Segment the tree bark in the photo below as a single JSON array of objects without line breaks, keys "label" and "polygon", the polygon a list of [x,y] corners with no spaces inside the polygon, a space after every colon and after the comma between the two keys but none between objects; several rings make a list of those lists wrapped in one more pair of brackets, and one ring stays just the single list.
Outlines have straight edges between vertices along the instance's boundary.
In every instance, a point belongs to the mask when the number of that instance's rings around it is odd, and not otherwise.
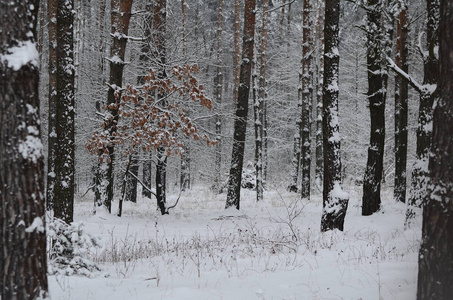
[{"label": "tree bark", "polygon": [[[408,130],[407,126],[408,118],[408,82],[400,76],[396,76],[395,81],[395,163],[394,194],[395,201],[406,202],[406,177],[407,155],[407,148]],[[407,11],[407,3],[403,1],[401,9],[398,15],[397,24],[396,58],[395,62],[398,67],[405,72],[408,73],[409,66],[407,61],[409,52],[407,41],[408,36]]]},{"label": "tree bark", "polygon": [[312,84],[313,72],[311,64],[312,64],[313,43],[312,28],[313,24],[311,15],[312,7],[311,0],[304,0],[303,5],[303,34],[302,57],[301,90],[302,106],[301,117],[302,121],[301,128],[301,197],[306,199],[310,199],[310,183],[311,161],[311,111],[313,98],[313,88]]},{"label": "tree bark", "polygon": [[385,58],[384,40],[386,32],[384,27],[382,14],[383,6],[383,0],[368,0],[367,4],[369,8],[367,12],[367,55],[368,77],[368,90],[367,94],[369,102],[371,126],[370,135],[370,144],[368,148],[368,156],[364,179],[362,205],[362,215],[370,215],[376,212],[380,209],[381,199],[380,194],[383,169],[383,163],[385,136],[385,105],[387,82],[387,76]]},{"label": "tree bark", "polygon": [[424,63],[424,75],[423,84],[425,89],[421,91],[419,109],[417,133],[416,160],[412,168],[412,175],[410,195],[408,209],[406,213],[406,226],[410,226],[411,219],[414,219],[418,207],[422,206],[423,201],[426,197],[426,188],[429,176],[428,171],[428,163],[432,132],[432,109],[434,98],[432,91],[438,81],[438,64],[437,51],[439,44],[439,38],[438,40],[439,30],[438,19],[440,7],[440,0],[427,0],[427,30],[426,34],[427,42],[427,50],[426,52],[421,49]]},{"label": "tree bark", "polygon": [[47,170],[46,209],[50,211],[54,209],[54,189],[56,180],[55,165],[55,155],[57,147],[56,118],[57,94],[57,17],[57,12],[58,0],[48,0],[48,16],[49,56],[48,68],[49,72],[49,84],[48,107],[48,147]]},{"label": "tree bark", "polygon": [[451,30],[453,23],[453,1],[441,0],[440,5],[439,38],[439,69],[438,73],[439,83],[436,93],[435,105],[433,117],[433,130],[431,152],[429,160],[429,184],[423,214],[422,243],[419,258],[419,268],[417,292],[417,300],[434,299],[445,300],[450,299],[453,294],[453,154],[453,113],[453,34]]},{"label": "tree bark", "polygon": [[[106,117],[104,121],[104,127],[113,141],[118,121],[118,109],[123,77],[123,73],[128,31],[131,14],[132,0],[111,0],[111,26],[112,46],[109,60],[110,64],[109,86],[107,98],[107,108]],[[113,185],[114,181],[113,166],[115,149],[112,141],[107,149],[107,153],[100,153],[100,161],[96,181],[96,202],[98,206],[105,206],[110,213],[111,211],[111,204],[113,197]]]},{"label": "tree bark", "polygon": [[53,200],[54,204],[54,217],[61,219],[69,224],[73,221],[74,207],[74,176],[75,170],[74,166],[75,154],[75,129],[74,118],[75,114],[74,87],[75,83],[73,26],[74,22],[74,0],[59,0],[57,8],[57,42],[56,54],[57,64],[56,68],[57,72],[56,76],[57,84],[56,115],[56,124],[57,146],[55,154],[55,173],[57,179],[55,183]]},{"label": "tree bark", "polygon": [[338,101],[339,88],[338,84],[339,76],[339,30],[340,0],[327,0],[325,3],[325,20],[324,33],[325,37],[324,60],[323,109],[323,116],[322,120],[323,128],[324,167],[323,186],[323,209],[321,221],[321,231],[326,231],[336,229],[343,231],[344,225],[344,220],[348,205],[348,194],[342,190],[341,175],[340,135],[339,130]]},{"label": "tree bark", "polygon": [[[0,178],[0,299],[45,299],[48,295],[46,248],[44,182],[44,169],[43,146],[41,142],[39,112],[40,106],[38,89],[39,85],[39,56],[36,46],[37,35],[36,30],[39,1],[27,1],[0,1],[0,23],[2,29],[0,35]],[[18,56],[24,52],[28,54],[26,58]]]},{"label": "tree bark", "polygon": [[[154,3],[152,29],[153,35],[152,35],[154,46],[153,56],[156,60],[158,70],[158,78],[163,79],[167,77],[165,69],[166,67],[166,50],[165,43],[166,21],[166,16],[167,0],[159,0]],[[157,203],[162,215],[168,214],[168,210],[166,206],[166,182],[167,160],[167,156],[165,152],[165,149],[162,145],[157,150],[157,157],[156,174],[155,178],[156,182],[156,193]],[[158,100],[166,96],[164,95],[158,95]],[[164,101],[163,106],[166,106],[166,101]]]},{"label": "tree bark", "polygon": [[268,38],[268,0],[264,0],[262,4],[262,23],[260,35],[261,38],[259,47],[258,60],[259,75],[258,82],[258,93],[256,101],[254,104],[255,118],[255,155],[256,197],[257,202],[262,201],[264,196],[263,169],[263,136],[264,114],[264,103],[266,100],[266,77],[267,63],[266,54]]},{"label": "tree bark", "polygon": [[233,65],[234,71],[234,80],[233,93],[234,103],[236,103],[238,98],[238,92],[240,77],[240,0],[235,0],[234,9],[235,22],[234,25],[234,34],[233,38],[234,48]]},{"label": "tree bark", "polygon": [[240,80],[238,90],[238,98],[236,107],[236,111],[234,123],[234,137],[230,173],[228,181],[228,191],[226,203],[226,208],[234,206],[238,209],[240,208],[240,195],[243,164],[245,145],[246,130],[248,110],[248,104],[250,88],[251,70],[251,66],[254,55],[254,42],[255,26],[256,0],[246,0],[244,12],[244,26],[242,52],[242,59],[240,71]]},{"label": "tree bark", "polygon": [[324,0],[318,0],[317,4],[318,6],[318,17],[316,27],[316,33],[317,47],[319,55],[318,54],[319,59],[317,73],[317,78],[318,82],[316,90],[316,136],[315,155],[316,159],[315,176],[315,183],[317,187],[321,187],[323,179],[323,151],[322,128],[322,98],[323,94],[322,92],[323,80],[324,62],[324,58],[322,54],[324,49],[324,36],[323,32],[324,18]]},{"label": "tree bark", "polygon": [[221,179],[221,166],[222,142],[221,138],[222,130],[222,119],[219,113],[222,103],[223,79],[223,71],[222,64],[223,66],[222,53],[222,38],[224,22],[223,17],[223,0],[218,0],[217,7],[218,12],[217,17],[217,31],[216,38],[217,42],[216,49],[216,59],[217,61],[216,72],[214,80],[214,94],[216,106],[215,110],[215,122],[216,140],[217,144],[215,146],[215,163],[214,186],[214,190],[218,192],[220,191]]}]

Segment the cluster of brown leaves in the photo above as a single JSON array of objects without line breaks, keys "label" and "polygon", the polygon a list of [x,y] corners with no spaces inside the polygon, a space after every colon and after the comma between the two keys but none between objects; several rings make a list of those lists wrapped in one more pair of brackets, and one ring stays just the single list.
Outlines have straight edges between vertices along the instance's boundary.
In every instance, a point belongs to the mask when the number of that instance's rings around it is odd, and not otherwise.
[{"label": "cluster of brown leaves", "polygon": [[[94,132],[92,136],[87,142],[86,147],[92,154],[108,153],[107,147],[114,145],[125,145],[128,152],[132,153],[135,149],[140,148],[144,151],[156,150],[159,146],[164,146],[168,155],[180,153],[183,146],[182,136],[190,137],[196,140],[204,140],[208,146],[217,144],[206,135],[201,135],[196,124],[189,118],[186,111],[179,101],[170,101],[176,98],[181,99],[185,97],[200,103],[204,108],[212,109],[212,102],[205,94],[203,87],[192,74],[200,72],[196,65],[173,66],[170,78],[159,78],[152,69],[144,79],[144,84],[139,87],[127,85],[121,93],[117,93],[118,101],[113,110],[110,107],[109,111],[117,111],[117,117],[110,115],[102,126],[103,130],[99,132]],[[114,124],[113,131],[110,125]]]}]

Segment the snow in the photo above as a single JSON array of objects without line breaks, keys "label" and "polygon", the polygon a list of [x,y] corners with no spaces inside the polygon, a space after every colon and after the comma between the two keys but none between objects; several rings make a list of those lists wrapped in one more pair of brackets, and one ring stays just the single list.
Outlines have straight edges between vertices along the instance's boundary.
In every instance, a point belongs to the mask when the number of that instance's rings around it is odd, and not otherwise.
[{"label": "snow", "polygon": [[[417,264],[422,222],[418,216],[410,230],[404,230],[405,204],[393,202],[392,191],[383,191],[382,199],[385,212],[366,217],[361,216],[361,187],[347,186],[350,200],[345,223],[345,231],[319,232],[322,207],[321,195],[313,194],[310,201],[300,199],[300,195],[287,192],[283,189],[268,186],[264,194],[264,201],[255,204],[255,191],[243,190],[241,198],[241,210],[224,209],[226,194],[215,195],[206,187],[198,186],[183,193],[177,207],[164,217],[156,210],[155,199],[139,198],[137,203],[123,202],[123,218],[106,212],[92,215],[92,193],[75,202],[75,221],[84,223],[83,230],[100,239],[101,247],[91,249],[90,257],[102,269],[87,277],[55,275],[49,276],[50,292],[53,299],[237,299],[414,299],[416,294]],[[168,191],[168,203],[173,204],[179,191]],[[339,186],[334,189],[336,194],[347,195]]]},{"label": "snow", "polygon": [[44,225],[43,221],[41,217],[35,217],[31,225],[25,229],[25,232],[30,233],[34,231],[40,232],[44,232]]},{"label": "snow", "polygon": [[38,66],[38,62],[39,56],[38,52],[36,48],[36,44],[30,41],[23,42],[19,42],[19,46],[15,46],[8,49],[5,51],[9,54],[0,54],[0,60],[6,62],[8,67],[13,69],[14,71],[18,71],[21,67],[30,63],[35,66]]},{"label": "snow", "polygon": [[41,140],[39,136],[27,135],[25,139],[19,143],[18,148],[19,153],[21,154],[24,159],[31,160],[35,164],[42,155],[43,146]]}]

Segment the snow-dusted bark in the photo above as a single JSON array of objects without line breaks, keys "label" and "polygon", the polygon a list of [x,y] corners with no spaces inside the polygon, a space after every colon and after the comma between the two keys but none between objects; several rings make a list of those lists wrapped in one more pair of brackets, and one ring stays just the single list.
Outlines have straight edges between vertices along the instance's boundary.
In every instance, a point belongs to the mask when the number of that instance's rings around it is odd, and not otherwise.
[{"label": "snow-dusted bark", "polygon": [[268,38],[268,0],[263,1],[261,8],[262,12],[260,39],[260,43],[258,53],[258,66],[259,70],[258,81],[258,93],[254,106],[255,149],[255,156],[256,196],[256,201],[262,201],[263,199],[264,186],[263,182],[264,178],[263,173],[263,144],[264,106],[264,102],[266,99],[266,74],[267,66],[266,53]]},{"label": "snow-dusted bark", "polygon": [[417,209],[421,206],[423,201],[426,197],[426,189],[428,178],[428,169],[429,149],[431,144],[432,128],[432,109],[434,98],[434,92],[438,79],[438,66],[439,28],[439,20],[440,0],[427,0],[427,28],[426,35],[427,47],[426,52],[420,43],[419,49],[423,56],[424,64],[424,76],[423,85],[421,88],[417,133],[416,160],[412,168],[412,176],[409,203],[408,209],[406,215],[406,226],[410,226],[411,219],[415,216]]},{"label": "snow-dusted bark", "polygon": [[223,17],[223,0],[218,0],[217,5],[217,21],[216,44],[216,73],[214,79],[214,94],[216,106],[215,110],[215,121],[216,141],[217,143],[215,147],[215,161],[214,184],[214,190],[219,192],[221,183],[221,153],[222,145],[221,141],[222,127],[222,119],[219,113],[222,103],[223,79],[223,71],[222,64],[223,66],[222,55],[222,39],[224,18]]},{"label": "snow-dusted bark", "polygon": [[57,55],[56,51],[57,45],[57,12],[58,0],[48,0],[48,19],[49,21],[47,26],[48,30],[49,46],[49,58],[48,62],[49,78],[48,112],[48,145],[47,168],[47,178],[46,201],[46,210],[53,210],[54,202],[54,189],[56,180],[55,165],[55,154],[57,146],[56,119],[57,93]]},{"label": "snow-dusted bark", "polygon": [[324,58],[322,54],[324,50],[324,37],[323,33],[324,19],[324,0],[317,0],[318,10],[318,14],[316,28],[316,46],[317,52],[321,55],[317,55],[318,59],[317,70],[316,100],[316,146],[315,154],[316,158],[315,181],[316,186],[320,188],[322,184],[323,168],[323,161],[322,120],[322,94],[323,78]]},{"label": "snow-dusted bark", "polygon": [[57,8],[57,37],[56,41],[57,45],[56,52],[57,66],[57,79],[56,125],[57,145],[55,156],[55,179],[53,207],[55,217],[61,219],[69,224],[73,221],[74,199],[74,174],[75,170],[74,166],[75,144],[75,127],[74,119],[75,115],[74,90],[74,53],[73,49],[74,45],[73,33],[74,13],[74,0],[59,0]]},{"label": "snow-dusted bark", "polygon": [[325,37],[324,60],[323,106],[323,116],[322,120],[323,128],[324,167],[323,190],[323,209],[321,221],[321,230],[324,231],[335,229],[343,230],[345,217],[347,209],[349,196],[342,188],[341,175],[340,135],[339,130],[338,102],[339,88],[338,82],[339,78],[339,30],[340,0],[327,0],[325,4],[325,26],[324,31]]},{"label": "snow-dusted bark", "polygon": [[[111,0],[111,31],[112,43],[110,56],[108,59],[110,66],[109,86],[107,98],[107,109],[104,122],[104,129],[108,132],[109,136],[114,137],[118,120],[118,107],[119,97],[121,93],[125,55],[129,25],[131,14],[132,0]],[[113,197],[113,183],[114,179],[113,175],[114,149],[113,143],[107,149],[108,153],[100,153],[100,160],[102,160],[99,164],[96,179],[96,202],[98,206],[104,205],[111,213],[111,204]],[[107,180],[108,184],[107,187],[104,186]],[[103,157],[107,154],[106,158]]]},{"label": "snow-dusted bark", "polygon": [[242,60],[240,70],[240,80],[238,88],[238,96],[236,106],[236,111],[234,123],[234,137],[230,172],[228,182],[228,191],[226,203],[226,208],[234,206],[238,209],[240,208],[240,195],[242,174],[244,155],[247,119],[248,113],[248,105],[252,68],[251,68],[254,55],[254,44],[256,4],[256,0],[245,0],[244,19],[243,43],[242,48]]},{"label": "snow-dusted bark", "polygon": [[370,215],[379,210],[381,201],[380,195],[383,170],[383,161],[385,137],[385,103],[387,91],[387,80],[388,76],[386,68],[385,53],[386,32],[384,24],[383,12],[384,0],[367,0],[367,55],[368,77],[368,90],[367,94],[369,103],[371,126],[370,135],[370,143],[368,149],[368,156],[364,179],[362,205],[362,215]]},{"label": "snow-dusted bark", "polygon": [[234,25],[233,46],[234,50],[233,57],[233,66],[234,80],[233,93],[234,93],[233,97],[235,102],[237,101],[238,97],[238,92],[240,77],[239,79],[240,73],[240,27],[241,29],[240,22],[240,0],[235,0],[234,5]]},{"label": "snow-dusted bark", "polygon": [[48,293],[46,251],[44,169],[43,146],[41,142],[39,113],[40,103],[38,96],[39,76],[38,62],[39,56],[36,46],[36,30],[38,9],[39,5],[38,1],[27,1],[0,1],[0,108],[0,299],[45,299]]},{"label": "snow-dusted bark", "polygon": [[[407,155],[407,150],[408,130],[407,126],[408,118],[408,82],[398,75],[395,78],[395,162],[394,195],[395,200],[405,202],[406,198],[406,177]],[[407,73],[409,68],[408,59],[409,50],[407,41],[409,29],[407,22],[407,1],[397,1],[397,10],[395,13],[397,17],[396,56],[395,61],[397,66]]]},{"label": "snow-dusted bark", "polygon": [[453,25],[453,1],[443,0],[440,4],[439,37],[439,83],[435,96],[431,153],[429,160],[429,182],[423,212],[422,243],[419,258],[419,268],[417,294],[417,300],[438,299],[450,299],[453,294],[453,175],[453,78],[453,33],[451,29]]},{"label": "snow-dusted bark", "polygon": [[[166,55],[165,38],[167,15],[167,0],[158,0],[153,3],[152,37],[152,41],[154,45],[153,51],[153,56],[156,60],[158,71],[158,78],[163,79],[167,77],[166,72],[166,67],[167,59]],[[160,146],[157,150],[157,156],[155,180],[156,188],[156,197],[157,203],[162,215],[168,214],[168,211],[166,203],[166,184],[167,162],[167,157],[164,146]],[[162,94],[157,96],[159,100],[166,96]],[[163,106],[166,106],[166,101],[164,101]]]},{"label": "snow-dusted bark", "polygon": [[304,0],[303,5],[303,25],[302,64],[302,70],[300,84],[300,96],[302,99],[302,104],[301,117],[302,121],[301,128],[301,181],[301,197],[308,199],[310,198],[310,183],[311,161],[311,112],[313,99],[313,95],[312,76],[313,78],[312,62],[314,47],[312,26],[313,28],[312,15],[312,0]]}]

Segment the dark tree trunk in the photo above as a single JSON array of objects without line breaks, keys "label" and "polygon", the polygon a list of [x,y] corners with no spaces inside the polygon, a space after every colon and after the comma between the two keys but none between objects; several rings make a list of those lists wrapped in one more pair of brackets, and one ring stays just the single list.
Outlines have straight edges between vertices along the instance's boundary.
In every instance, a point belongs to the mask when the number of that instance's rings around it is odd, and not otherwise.
[{"label": "dark tree trunk", "polygon": [[339,85],[338,87],[339,74],[339,30],[340,0],[327,0],[325,4],[325,20],[324,33],[325,37],[324,60],[323,109],[323,116],[322,120],[323,128],[324,167],[323,186],[323,211],[321,221],[321,231],[325,231],[336,229],[343,231],[344,225],[344,219],[346,214],[348,203],[348,194],[342,190],[341,183],[341,170],[340,140],[339,127],[338,105]]},{"label": "dark tree trunk", "polygon": [[416,209],[421,206],[423,201],[426,197],[426,188],[429,176],[428,171],[428,163],[432,132],[432,108],[434,100],[434,96],[432,92],[433,87],[437,84],[438,78],[438,60],[436,51],[439,45],[438,33],[439,34],[438,20],[440,5],[440,0],[427,0],[427,31],[426,35],[427,39],[427,49],[425,53],[421,48],[424,62],[424,78],[423,82],[425,89],[421,91],[419,109],[417,133],[416,160],[413,166],[412,171],[411,190],[410,192],[409,205],[406,216],[406,226],[410,225],[410,221],[415,215]]},{"label": "dark tree trunk", "polygon": [[[47,297],[48,289],[47,276],[44,185],[44,162],[40,131],[38,87],[39,83],[39,74],[38,65],[39,57],[36,47],[36,30],[39,1],[0,1],[1,18],[0,47],[0,212],[0,299],[43,299]],[[18,51],[28,53],[27,59],[22,58],[18,63]]]},{"label": "dark tree trunk", "polygon": [[236,111],[234,123],[234,136],[232,156],[230,173],[228,181],[228,191],[226,203],[226,208],[234,206],[238,209],[240,208],[240,195],[243,164],[245,145],[246,130],[248,110],[248,104],[250,88],[251,73],[251,67],[254,55],[255,12],[256,6],[256,0],[246,0],[244,14],[244,26],[242,52],[242,59],[240,71],[240,80],[238,90],[238,98],[236,106]]},{"label": "dark tree trunk", "polygon": [[218,0],[217,7],[218,11],[217,18],[217,30],[216,37],[217,41],[216,50],[216,55],[217,63],[216,72],[214,80],[214,94],[216,106],[215,110],[215,127],[216,135],[215,156],[214,189],[217,193],[220,191],[221,179],[221,172],[222,142],[221,138],[222,130],[222,119],[220,116],[219,112],[221,109],[222,102],[223,80],[223,71],[222,67],[223,63],[222,58],[222,48],[223,18],[223,0]]},{"label": "dark tree trunk", "polygon": [[[149,188],[152,186],[152,155],[147,154],[146,152],[146,157],[144,161],[143,162],[143,184]],[[144,197],[151,198],[151,192],[147,189],[142,189],[142,194]]]},{"label": "dark tree trunk", "polygon": [[[127,177],[127,185],[125,193],[125,201],[130,201],[136,203],[137,201],[137,186],[138,182],[136,178],[138,177],[139,167],[139,161],[136,153],[133,153],[132,156],[131,161],[128,172],[126,173]],[[127,173],[131,172],[134,176],[133,176]]]},{"label": "dark tree trunk", "polygon": [[49,52],[49,60],[48,64],[49,76],[48,114],[48,149],[47,170],[46,209],[50,211],[54,209],[54,191],[56,179],[55,166],[55,155],[57,147],[56,118],[57,96],[57,12],[58,0],[48,0],[48,20]]},{"label": "dark tree trunk", "polygon": [[[141,67],[141,75],[139,75],[137,81],[139,85],[144,83],[144,78],[145,74],[149,71],[150,64],[151,40],[152,18],[153,14],[153,7],[151,4],[147,4],[145,9],[146,13],[143,24],[144,30],[144,38],[145,40],[142,45],[139,59]],[[145,152],[145,158],[143,161],[143,182],[146,187],[151,188],[152,184],[152,160],[153,154]],[[144,197],[151,198],[151,193],[148,189],[142,188],[142,194]]]},{"label": "dark tree trunk", "polygon": [[318,85],[317,83],[316,102],[316,153],[315,182],[317,187],[321,187],[323,179],[323,151],[322,128],[322,100],[323,92],[322,94],[323,78],[324,58],[322,54],[324,47],[324,37],[323,33],[324,19],[324,7],[323,0],[318,0],[318,18],[316,27],[316,31],[317,47],[319,55],[318,54],[319,59],[317,73]]},{"label": "dark tree trunk", "polygon": [[235,0],[234,9],[235,22],[234,25],[234,34],[233,38],[234,48],[233,65],[234,79],[233,94],[234,102],[236,103],[238,99],[238,92],[240,77],[240,0]]},{"label": "dark tree trunk", "polygon": [[368,149],[368,156],[364,179],[363,189],[362,210],[362,215],[370,215],[379,210],[381,201],[380,194],[383,169],[383,163],[385,136],[385,106],[387,82],[387,77],[384,48],[386,31],[384,27],[382,14],[383,8],[383,0],[368,0],[367,23],[367,55],[368,77],[368,95],[371,122],[370,141]]},{"label": "dark tree trunk", "polygon": [[[153,34],[152,38],[154,45],[153,55],[157,61],[156,62],[159,70],[158,74],[158,78],[163,79],[167,77],[165,69],[166,67],[166,50],[165,43],[166,21],[166,16],[167,0],[159,0],[154,3],[153,12],[152,30]],[[156,182],[156,192],[157,204],[162,214],[168,214],[168,210],[166,204],[166,183],[167,161],[167,155],[164,146],[160,146],[157,150],[157,155],[156,174],[155,178]],[[166,95],[158,95],[158,99],[162,99]],[[162,105],[166,107],[166,101],[163,101]]]},{"label": "dark tree trunk", "polygon": [[[408,130],[407,126],[408,118],[408,82],[397,75],[395,78],[395,167],[394,190],[394,197],[396,201],[406,202],[406,177],[407,155],[407,148]],[[407,74],[409,66],[407,60],[409,51],[407,42],[408,32],[409,31],[407,23],[407,8],[406,3],[403,3],[404,6],[399,13],[397,21],[397,35],[396,48],[397,52],[395,61],[397,66]]]},{"label": "dark tree trunk", "polygon": [[[131,14],[132,0],[111,0],[111,24],[112,44],[110,56],[109,60],[110,64],[109,86],[107,98],[107,108],[106,117],[104,121],[104,128],[108,133],[110,137],[113,141],[116,130],[116,126],[118,122],[118,109],[123,77],[123,73],[128,31]],[[97,174],[96,183],[96,201],[98,206],[104,205],[111,213],[111,204],[113,197],[113,188],[114,178],[113,174],[114,152],[115,148],[112,142],[107,149],[107,153],[100,153],[100,161]]]},{"label": "dark tree trunk", "polygon": [[75,107],[74,96],[74,72],[73,31],[74,15],[73,11],[74,5],[74,0],[59,0],[57,10],[57,47],[56,51],[57,65],[57,88],[56,123],[57,147],[55,154],[55,173],[57,178],[54,188],[54,217],[61,219],[69,224],[73,221],[74,201],[74,176],[75,142],[74,137],[75,133],[74,114]]},{"label": "dark tree trunk", "polygon": [[440,7],[439,34],[439,83],[436,93],[436,103],[433,116],[433,130],[431,152],[429,163],[429,175],[430,179],[423,214],[422,243],[419,258],[419,268],[417,294],[417,300],[433,299],[440,300],[452,299],[453,291],[453,154],[453,113],[453,33],[451,29],[453,25],[453,2],[446,0],[442,0]]},{"label": "dark tree trunk", "polygon": [[168,214],[168,211],[166,203],[166,178],[167,158],[164,147],[158,147],[157,154],[156,177],[156,195],[158,208],[160,209],[162,215]]},{"label": "dark tree trunk", "polygon": [[313,24],[311,15],[312,9],[311,0],[304,0],[303,5],[303,33],[302,56],[301,90],[302,106],[301,117],[302,121],[301,128],[301,197],[306,199],[310,199],[310,188],[311,156],[311,111],[313,98],[313,88],[312,83],[313,73],[312,69],[313,43],[312,28]]}]

